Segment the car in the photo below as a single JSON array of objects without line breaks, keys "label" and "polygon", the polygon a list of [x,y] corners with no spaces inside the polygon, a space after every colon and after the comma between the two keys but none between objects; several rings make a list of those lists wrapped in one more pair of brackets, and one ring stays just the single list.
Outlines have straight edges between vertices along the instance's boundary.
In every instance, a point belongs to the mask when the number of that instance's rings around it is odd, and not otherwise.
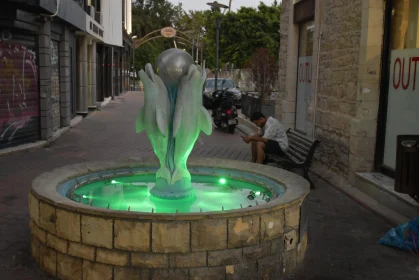
[{"label": "car", "polygon": [[[239,91],[239,87],[235,85],[234,84],[232,80],[228,78],[218,78],[217,84],[217,88],[218,90],[223,89],[228,89],[228,92],[232,93],[234,97],[234,105],[236,108],[240,108],[241,106],[242,93]],[[215,90],[215,78],[208,78],[205,83],[204,85],[203,92],[203,105],[207,108],[211,108],[212,106],[213,97],[213,93]]]}]

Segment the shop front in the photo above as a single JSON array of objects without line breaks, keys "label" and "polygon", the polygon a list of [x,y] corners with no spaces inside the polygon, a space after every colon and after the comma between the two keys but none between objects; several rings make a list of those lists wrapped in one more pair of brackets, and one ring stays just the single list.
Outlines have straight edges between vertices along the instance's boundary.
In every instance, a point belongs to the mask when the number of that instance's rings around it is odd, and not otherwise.
[{"label": "shop front", "polygon": [[419,55],[419,0],[392,0],[387,3],[385,39],[384,37],[385,51],[383,57],[383,62],[380,107],[378,122],[378,127],[376,156],[376,165],[377,169],[387,175],[394,177],[394,172],[396,168],[396,159],[397,135],[419,135]]}]

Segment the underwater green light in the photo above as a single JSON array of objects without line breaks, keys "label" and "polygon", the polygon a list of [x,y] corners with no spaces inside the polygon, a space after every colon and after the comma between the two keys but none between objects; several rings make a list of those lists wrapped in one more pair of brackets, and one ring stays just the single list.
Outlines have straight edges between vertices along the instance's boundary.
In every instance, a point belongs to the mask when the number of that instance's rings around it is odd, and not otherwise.
[{"label": "underwater green light", "polygon": [[224,178],[220,178],[219,181],[220,184],[226,184],[227,180]]},{"label": "underwater green light", "polygon": [[116,184],[117,182],[114,180],[111,181],[112,184]]},{"label": "underwater green light", "polygon": [[82,196],[84,199],[89,197],[85,195],[82,195]]},{"label": "underwater green light", "polygon": [[258,191],[254,194],[259,195],[262,193],[259,191]]}]

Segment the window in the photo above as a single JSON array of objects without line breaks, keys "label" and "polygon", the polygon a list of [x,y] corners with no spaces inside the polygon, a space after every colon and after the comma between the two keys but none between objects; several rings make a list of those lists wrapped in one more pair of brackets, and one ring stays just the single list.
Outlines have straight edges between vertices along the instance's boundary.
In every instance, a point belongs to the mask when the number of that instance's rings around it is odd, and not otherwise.
[{"label": "window", "polygon": [[[234,87],[234,86],[233,82],[229,79],[225,79],[219,78],[217,81],[217,88],[221,88],[223,85],[223,88],[229,88]],[[212,80],[207,80],[206,85],[207,88],[215,88],[215,79],[210,79]],[[224,81],[224,85],[223,83]]]},{"label": "window", "polygon": [[310,132],[309,130],[311,126],[308,117],[308,109],[311,101],[313,88],[312,73],[312,65],[314,30],[314,21],[308,21],[310,22],[301,23],[299,29],[299,43],[298,66],[297,87],[296,110],[296,122],[295,129],[306,134]]},{"label": "window", "polygon": [[397,135],[406,134],[419,135],[419,64],[419,24],[418,20],[419,10],[419,0],[392,0],[393,4],[391,12],[390,45],[388,97],[385,136],[383,165],[390,169],[395,169],[396,159],[396,141]]}]

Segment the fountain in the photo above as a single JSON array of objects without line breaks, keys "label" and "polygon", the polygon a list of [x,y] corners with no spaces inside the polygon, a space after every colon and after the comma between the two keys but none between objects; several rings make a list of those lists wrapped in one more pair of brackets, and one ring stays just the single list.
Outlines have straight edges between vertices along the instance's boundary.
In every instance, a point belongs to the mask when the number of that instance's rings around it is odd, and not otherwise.
[{"label": "fountain", "polygon": [[307,248],[307,214],[303,203],[309,191],[309,183],[300,176],[278,168],[231,160],[188,158],[201,131],[211,135],[212,123],[209,114],[202,106],[202,87],[206,77],[205,71],[199,66],[195,66],[189,54],[177,49],[170,49],[160,54],[155,65],[156,73],[149,63],[140,74],[144,86],[145,102],[136,121],[136,132],[146,132],[158,158],[133,158],[117,162],[92,162],[67,166],[42,174],[33,181],[29,197],[29,203],[32,255],[43,271],[58,279],[281,279],[289,275],[303,259]]}]

